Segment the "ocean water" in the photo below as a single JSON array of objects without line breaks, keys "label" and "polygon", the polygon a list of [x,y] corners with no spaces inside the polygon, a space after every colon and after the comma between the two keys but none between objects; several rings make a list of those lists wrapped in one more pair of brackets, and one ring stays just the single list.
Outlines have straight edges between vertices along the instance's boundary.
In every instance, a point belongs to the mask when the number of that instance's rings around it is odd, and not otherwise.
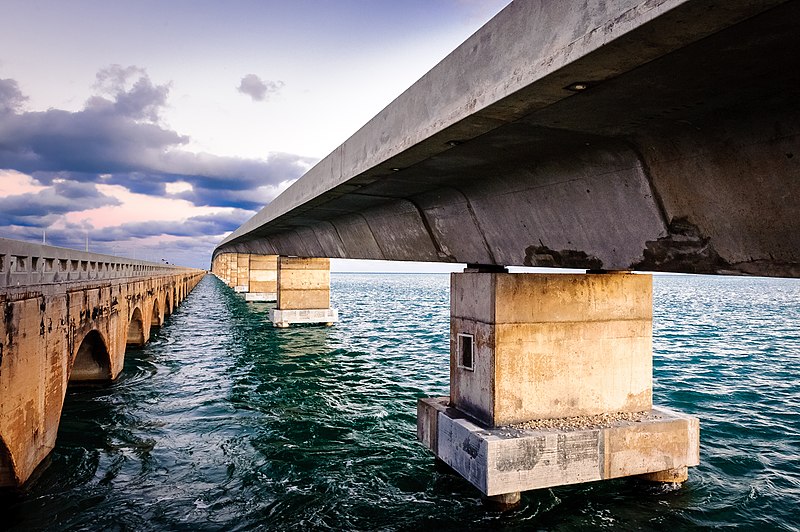
[{"label": "ocean water", "polygon": [[745,530],[800,530],[800,284],[799,280],[657,275],[654,280],[654,401],[701,417],[701,466],[691,469],[689,481],[677,490],[624,479],[523,493],[522,507],[505,515],[485,511],[477,491],[461,478],[434,470],[432,457],[415,439],[416,398],[448,394],[448,275],[333,274],[332,296],[342,320],[336,327],[298,327],[279,331],[268,325],[268,304],[248,304],[212,276],[206,276],[146,347],[128,352],[122,377],[110,386],[69,390],[55,451],[21,493],[0,496],[0,530],[434,530],[495,529],[524,530],[698,530],[735,527]]}]

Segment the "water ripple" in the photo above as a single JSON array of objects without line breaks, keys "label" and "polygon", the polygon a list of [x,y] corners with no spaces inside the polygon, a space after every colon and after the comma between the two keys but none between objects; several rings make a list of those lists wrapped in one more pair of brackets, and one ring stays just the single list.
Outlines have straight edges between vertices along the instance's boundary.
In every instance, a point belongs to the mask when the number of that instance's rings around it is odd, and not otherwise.
[{"label": "water ripple", "polygon": [[476,491],[461,478],[434,471],[431,457],[415,440],[416,399],[448,394],[449,280],[447,275],[333,275],[333,296],[342,320],[335,328],[301,327],[275,331],[268,323],[269,304],[248,304],[215,279],[207,276],[146,347],[129,351],[121,379],[107,387],[69,391],[56,450],[20,496],[0,502],[1,525],[12,530],[182,529],[207,530],[333,529],[337,530],[480,529],[699,529],[729,527],[800,530],[800,393],[796,384],[800,371],[800,285],[798,281],[662,275],[654,281],[654,402],[696,414],[701,418],[702,463],[680,490],[623,480],[526,492],[519,510],[502,515],[485,512]]}]

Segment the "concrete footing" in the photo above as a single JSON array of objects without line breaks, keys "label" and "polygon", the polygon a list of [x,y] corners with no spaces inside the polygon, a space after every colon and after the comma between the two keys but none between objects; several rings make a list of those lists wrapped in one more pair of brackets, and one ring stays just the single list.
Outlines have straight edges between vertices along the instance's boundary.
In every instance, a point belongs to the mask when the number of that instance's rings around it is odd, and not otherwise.
[{"label": "concrete footing", "polygon": [[324,324],[330,326],[338,322],[338,310],[329,308],[327,309],[312,309],[290,310],[270,309],[270,319],[275,327],[284,328],[292,324]]},{"label": "concrete footing", "polygon": [[247,292],[245,295],[245,300],[249,302],[273,302],[277,301],[277,292],[260,292],[256,293],[252,292]]},{"label": "concrete footing", "polygon": [[449,397],[420,399],[418,406],[418,438],[443,462],[456,471],[488,497],[517,494],[522,491],[630,476],[642,475],[651,480],[665,482],[681,482],[686,476],[673,473],[679,471],[685,473],[687,467],[699,464],[699,423],[697,418],[662,408],[654,408],[633,420],[622,419],[591,427],[569,426],[566,420],[559,426],[558,420],[551,420],[553,428],[525,428],[524,424],[492,428],[478,423],[457,409],[448,406]]}]

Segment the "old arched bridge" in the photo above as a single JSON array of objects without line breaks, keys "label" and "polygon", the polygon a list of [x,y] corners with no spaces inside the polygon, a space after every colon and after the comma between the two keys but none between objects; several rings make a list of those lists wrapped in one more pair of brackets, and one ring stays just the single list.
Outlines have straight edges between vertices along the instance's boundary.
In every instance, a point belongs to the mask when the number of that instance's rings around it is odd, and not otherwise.
[{"label": "old arched bridge", "polygon": [[204,275],[204,271],[0,239],[0,308],[4,315],[0,323],[0,487],[21,485],[54,446],[67,386],[72,383],[113,381],[122,369],[127,345],[143,345],[149,340],[152,331],[163,323]]}]

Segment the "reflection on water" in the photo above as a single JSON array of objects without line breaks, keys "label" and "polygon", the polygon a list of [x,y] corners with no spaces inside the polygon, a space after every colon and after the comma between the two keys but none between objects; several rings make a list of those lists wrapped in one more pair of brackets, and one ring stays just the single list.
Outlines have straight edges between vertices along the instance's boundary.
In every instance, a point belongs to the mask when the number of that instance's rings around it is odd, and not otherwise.
[{"label": "reflection on water", "polygon": [[477,492],[462,479],[433,471],[431,455],[415,441],[416,398],[448,393],[448,275],[334,275],[333,297],[342,321],[335,328],[299,327],[277,331],[267,324],[269,304],[248,304],[211,276],[204,279],[146,347],[129,352],[120,381],[105,387],[69,391],[55,452],[20,496],[0,499],[0,527],[14,530],[315,529],[420,529],[462,530],[466,527],[522,529],[680,529],[738,525],[744,528],[797,529],[800,498],[800,393],[795,383],[800,373],[800,282],[783,280],[699,277],[657,277],[655,281],[655,402],[699,415],[702,428],[702,465],[690,472],[690,482],[678,491],[620,480],[525,493],[522,508],[504,516],[483,511]]}]

